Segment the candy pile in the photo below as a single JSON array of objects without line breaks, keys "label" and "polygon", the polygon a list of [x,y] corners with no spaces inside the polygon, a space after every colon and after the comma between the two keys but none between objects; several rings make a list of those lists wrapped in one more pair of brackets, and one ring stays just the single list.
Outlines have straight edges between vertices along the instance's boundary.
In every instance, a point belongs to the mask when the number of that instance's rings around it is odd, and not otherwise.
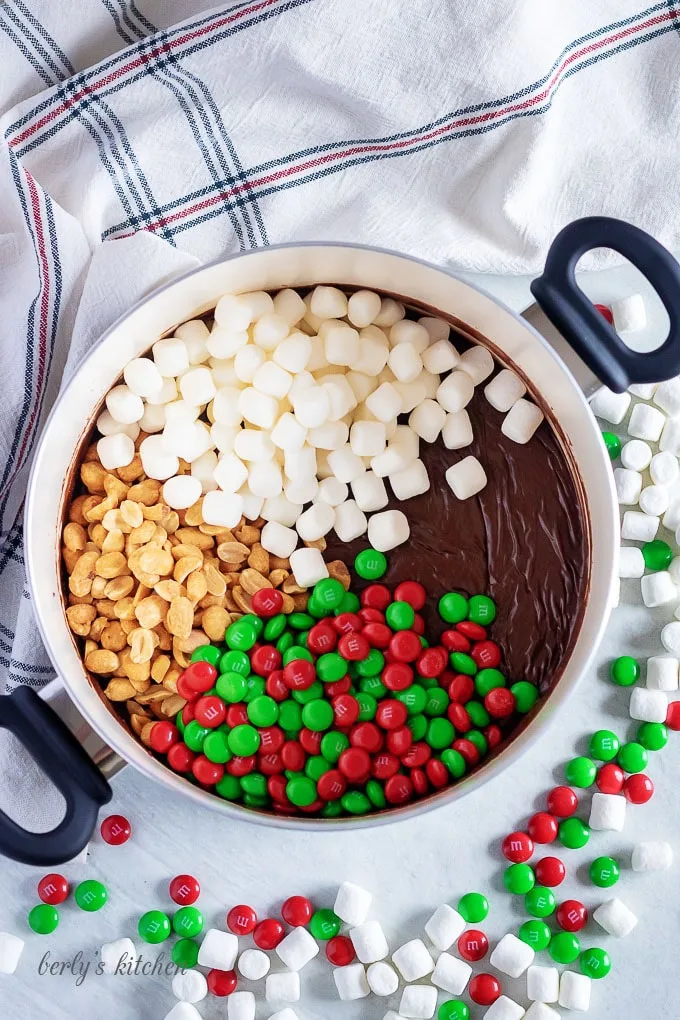
[{"label": "candy pile", "polygon": [[355,572],[371,582],[358,597],[333,578],[320,579],[311,591],[306,613],[281,614],[281,595],[276,589],[261,589],[253,596],[251,612],[229,626],[223,643],[199,647],[177,683],[178,692],[187,702],[174,721],[153,723],[143,738],[154,751],[166,756],[169,766],[225,798],[253,808],[330,817],[361,814],[403,804],[443,788],[475,766],[497,744],[519,715],[529,711],[537,699],[536,688],[525,682],[509,683],[500,669],[501,649],[487,635],[497,610],[491,598],[447,592],[439,599],[439,614],[447,626],[437,644],[430,647],[420,612],[428,597],[422,584],[404,580],[392,591],[378,580],[388,568],[384,553],[369,549],[357,554]]}]

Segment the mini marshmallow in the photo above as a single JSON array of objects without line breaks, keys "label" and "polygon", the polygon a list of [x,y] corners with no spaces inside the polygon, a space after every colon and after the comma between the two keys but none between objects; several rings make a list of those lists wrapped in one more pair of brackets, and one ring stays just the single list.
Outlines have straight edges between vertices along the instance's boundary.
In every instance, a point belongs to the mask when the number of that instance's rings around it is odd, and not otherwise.
[{"label": "mini marshmallow", "polygon": [[590,829],[601,831],[608,830],[620,832],[624,830],[626,815],[626,797],[617,795],[613,795],[596,792],[592,797],[589,820]]},{"label": "mini marshmallow", "polygon": [[622,522],[621,535],[623,539],[642,542],[647,542],[653,540],[657,533],[660,522],[659,518],[637,511],[626,511],[623,516]]},{"label": "mini marshmallow", "polygon": [[284,470],[287,477],[291,480],[307,481],[311,478],[315,478],[317,465],[317,454],[315,449],[309,446],[304,446],[301,450],[296,450],[284,451]]},{"label": "mini marshmallow", "polygon": [[373,548],[379,551],[386,552],[407,541],[410,536],[410,528],[406,515],[396,509],[374,514],[368,521],[368,539]]},{"label": "mini marshmallow", "polygon": [[185,1002],[194,1003],[201,1001],[207,996],[208,990],[207,980],[201,972],[196,970],[186,969],[180,971],[173,977],[172,984],[172,990],[175,997]]},{"label": "mini marshmallow", "polygon": [[343,542],[350,542],[366,533],[368,526],[368,521],[364,512],[359,508],[354,500],[350,499],[336,506],[334,527],[337,537]]},{"label": "mini marshmallow", "polygon": [[257,371],[266,362],[266,354],[262,349],[253,345],[249,345],[238,350],[233,361],[235,375],[238,380],[245,383],[251,383]]},{"label": "mini marshmallow", "polygon": [[405,1018],[418,1018],[418,1020],[430,1020],[434,1015],[437,1004],[437,989],[430,986],[418,985],[410,985],[403,990],[398,1012]]},{"label": "mini marshmallow", "polygon": [[238,495],[241,496],[243,507],[243,515],[250,521],[254,521],[260,516],[265,500],[261,497],[253,495],[246,486],[239,491]]},{"label": "mini marshmallow", "polygon": [[298,585],[304,588],[310,588],[320,580],[329,576],[325,562],[321,553],[318,549],[310,548],[301,548],[291,553],[289,557],[291,569]]},{"label": "mini marshmallow", "polygon": [[194,504],[200,497],[202,493],[202,487],[200,481],[192,476],[185,475],[172,477],[164,483],[162,490],[163,499],[173,510],[186,509]]},{"label": "mini marshmallow", "polygon": [[201,1015],[193,1005],[187,1002],[180,1001],[176,1003],[174,1007],[166,1015],[164,1020],[202,1020]]},{"label": "mini marshmallow", "polygon": [[414,497],[429,490],[430,486],[430,479],[425,464],[418,458],[407,467],[389,475],[389,482],[395,497],[401,501]]},{"label": "mini marshmallow", "polygon": [[281,973],[269,974],[266,979],[265,988],[265,997],[267,1001],[274,1002],[294,1002],[299,1001],[301,990],[300,975],[295,971],[288,971]]},{"label": "mini marshmallow", "polygon": [[532,963],[536,954],[530,945],[524,942],[512,933],[507,933],[498,943],[489,957],[489,961],[493,967],[511,977],[516,978],[523,974]]},{"label": "mini marshmallow", "polygon": [[671,496],[669,507],[662,520],[663,526],[669,530],[674,531],[680,526],[680,493],[676,491]]},{"label": "mini marshmallow", "polygon": [[344,374],[337,374],[331,375],[325,375],[320,379],[329,401],[329,420],[338,421],[344,418],[357,407],[357,399]]},{"label": "mini marshmallow", "polygon": [[398,975],[392,967],[384,961],[379,961],[370,965],[367,970],[366,975],[369,987],[374,994],[382,997],[386,997],[391,995],[397,991],[399,983]]},{"label": "mini marshmallow", "polygon": [[174,332],[174,337],[183,340],[186,346],[190,365],[199,365],[208,360],[209,356],[207,349],[206,342],[209,337],[210,333],[205,323],[200,320],[191,320],[180,325]]},{"label": "mini marshmallow", "polygon": [[312,340],[302,332],[295,332],[280,342],[273,352],[273,362],[293,376],[301,372],[307,367],[312,351]]},{"label": "mini marshmallow", "polygon": [[331,322],[319,335],[323,336],[324,346],[324,353],[329,364],[348,367],[359,360],[361,348],[361,340],[358,331],[345,323],[339,322]]},{"label": "mini marshmallow", "polygon": [[680,413],[680,378],[676,377],[660,383],[655,392],[652,402],[664,411],[672,418],[677,418]]},{"label": "mini marshmallow", "polygon": [[601,905],[592,914],[593,919],[609,934],[616,938],[622,938],[629,934],[637,924],[637,918],[629,908],[618,898],[612,898]]},{"label": "mini marshmallow", "polygon": [[[278,496],[269,498],[262,501],[261,510],[261,516],[268,522],[275,522],[289,529],[293,527],[303,508],[302,504],[294,503],[282,494]],[[294,532],[296,539],[298,535]]]},{"label": "mini marshmallow", "polygon": [[[256,310],[263,311],[256,299],[251,301],[251,294],[236,295],[228,294],[221,297],[216,304],[214,315],[216,323],[221,326],[239,330],[246,329],[254,319]],[[264,311],[270,310],[265,303]],[[273,308],[273,302],[270,307]]]},{"label": "mini marshmallow", "polygon": [[312,446],[318,449],[331,450],[339,449],[347,444],[350,430],[347,424],[343,421],[328,421],[322,425],[309,430],[307,436],[308,443]]},{"label": "mini marshmallow", "polygon": [[419,450],[419,438],[409,426],[398,425],[396,430],[385,451],[376,457],[371,458],[371,469],[381,478],[398,472],[408,467],[418,458]]},{"label": "mini marshmallow", "polygon": [[229,493],[218,490],[213,490],[205,494],[202,506],[202,515],[205,523],[230,529],[235,527],[239,524],[243,511],[243,498],[237,493]]},{"label": "mini marshmallow", "polygon": [[[280,960],[290,971],[299,971],[319,953],[319,945],[305,927],[296,927],[279,943],[275,950]],[[307,551],[318,551],[316,550],[303,550]]]},{"label": "mini marshmallow", "polygon": [[531,965],[527,971],[527,998],[531,1000],[546,1003],[557,1002],[559,995],[559,972],[557,968],[547,966]]},{"label": "mini marshmallow", "polygon": [[362,404],[365,400],[377,387],[378,383],[376,379],[363,372],[351,371],[345,375],[346,380],[353,392],[358,404]]},{"label": "mini marshmallow", "polygon": [[668,571],[660,571],[641,577],[641,592],[644,603],[648,608],[655,608],[676,601],[678,597],[678,590]]},{"label": "mini marshmallow", "polygon": [[641,294],[637,293],[612,302],[610,307],[613,318],[613,324],[616,331],[620,334],[640,331],[645,328],[647,321],[644,300]]},{"label": "mini marshmallow", "polygon": [[206,342],[206,349],[212,359],[229,359],[234,357],[239,350],[245,348],[249,339],[247,331],[236,332],[215,326],[212,331]]},{"label": "mini marshmallow", "polygon": [[351,450],[359,457],[373,457],[382,453],[386,445],[386,434],[385,423],[378,421],[357,421],[351,426],[349,442]]},{"label": "mini marshmallow", "polygon": [[423,316],[418,319],[418,324],[424,327],[428,333],[431,345],[442,339],[448,339],[450,332],[450,326],[445,320],[437,317]]},{"label": "mini marshmallow", "polygon": [[422,371],[423,363],[416,349],[410,343],[400,343],[391,350],[388,360],[388,364],[397,380],[406,383],[414,381]]},{"label": "mini marshmallow", "polygon": [[283,480],[280,466],[274,460],[251,462],[248,474],[248,487],[253,494],[264,498],[276,497],[281,493],[283,486]]},{"label": "mini marshmallow", "polygon": [[422,362],[426,370],[435,375],[440,375],[454,368],[459,364],[460,356],[455,348],[446,337],[432,343],[422,354]]},{"label": "mini marshmallow", "polygon": [[680,585],[680,556],[676,556],[671,561],[668,567],[668,570],[672,579],[676,585]]},{"label": "mini marshmallow", "polygon": [[442,439],[445,446],[449,449],[457,450],[465,447],[471,444],[473,440],[473,436],[472,427],[468,412],[464,409],[455,413],[448,413],[442,430]]},{"label": "mini marshmallow", "polygon": [[[626,443],[622,446],[620,458],[624,468],[637,472],[642,472],[649,466],[653,459],[651,447],[645,442],[639,439],[633,439]],[[658,456],[666,456],[662,454]]]},{"label": "mini marshmallow", "polygon": [[159,391],[163,385],[163,377],[156,364],[148,358],[135,358],[128,362],[123,371],[123,378],[130,391],[140,397],[148,397]]},{"label": "mini marshmallow", "polygon": [[284,484],[284,493],[289,502],[301,505],[315,500],[318,493],[318,481],[314,475],[311,475],[306,478],[301,478],[293,480],[286,480]]},{"label": "mini marshmallow", "polygon": [[629,393],[615,393],[606,387],[601,387],[590,400],[590,408],[595,416],[616,425],[622,422],[628,410],[632,399]]},{"label": "mini marshmallow", "polygon": [[666,694],[660,690],[636,687],[631,694],[629,709],[630,717],[635,720],[654,723],[664,723],[668,712],[668,699]]},{"label": "mini marshmallow", "polygon": [[163,429],[166,421],[165,407],[161,405],[155,405],[147,403],[142,417],[139,421],[139,428],[148,434],[158,433]]},{"label": "mini marshmallow", "polygon": [[484,1020],[521,1020],[525,1015],[525,1009],[506,995],[501,995],[492,1004],[488,1010],[484,1013]]},{"label": "mini marshmallow", "polygon": [[121,433],[128,435],[134,442],[138,437],[140,430],[140,424],[136,422],[129,424],[125,424],[115,421],[107,409],[104,409],[96,420],[96,426],[101,435],[106,436]]},{"label": "mini marshmallow", "polygon": [[642,488],[639,498],[639,504],[641,511],[648,515],[660,517],[668,509],[670,501],[669,493],[663,487],[655,485],[651,485]]},{"label": "mini marshmallow", "polygon": [[391,298],[382,298],[380,312],[374,319],[374,324],[383,328],[387,328],[405,317],[405,308],[401,303]]},{"label": "mini marshmallow", "polygon": [[445,411],[437,401],[430,399],[424,399],[411,413],[408,420],[408,424],[418,436],[429,443],[434,443],[442,430],[446,421],[447,416]]},{"label": "mini marshmallow", "polygon": [[254,343],[266,351],[272,351],[289,334],[289,326],[285,319],[273,312],[271,312],[259,318],[253,327],[252,332]]},{"label": "mini marshmallow", "polygon": [[538,1002],[533,1002],[524,1016],[524,1020],[561,1020],[560,1014],[556,1010],[544,1003]]},{"label": "mini marshmallow", "polygon": [[633,871],[638,872],[659,871],[668,870],[673,864],[673,850],[668,842],[660,841],[643,841],[636,844],[632,852],[631,865]]},{"label": "mini marshmallow", "polygon": [[290,1007],[287,1007],[282,1010],[278,1011],[270,1016],[268,1020],[299,1020],[298,1014]]},{"label": "mini marshmallow", "polygon": [[636,438],[653,442],[658,442],[666,421],[665,415],[658,409],[643,403],[637,403],[631,413],[627,428],[628,435]]},{"label": "mini marshmallow", "polygon": [[522,398],[515,402],[501,424],[501,432],[515,443],[526,444],[532,437],[544,419],[544,413],[534,404]]},{"label": "mini marshmallow", "polygon": [[392,959],[405,981],[410,982],[415,981],[431,973],[435,968],[434,960],[421,939],[413,939],[400,947],[392,955]]},{"label": "mini marshmallow", "polygon": [[619,504],[630,505],[637,504],[642,487],[642,476],[639,472],[624,468],[618,468],[613,471],[614,481]]},{"label": "mini marshmallow", "polygon": [[258,391],[282,400],[288,393],[292,384],[293,378],[291,374],[273,361],[266,361],[258,368],[253,377],[252,384]]},{"label": "mini marshmallow", "polygon": [[459,368],[470,376],[475,387],[480,384],[491,375],[496,366],[493,357],[487,349],[478,345],[472,347],[464,352],[461,356],[459,364]]},{"label": "mini marshmallow", "polygon": [[335,519],[335,509],[328,504],[324,503],[318,503],[312,505],[308,510],[301,514],[296,523],[296,528],[301,539],[308,542],[316,541],[324,536],[332,529]]},{"label": "mini marshmallow", "polygon": [[320,285],[315,287],[311,294],[310,306],[312,313],[323,320],[330,319],[338,319],[347,315],[348,309],[348,299],[340,289],[330,286]]},{"label": "mini marshmallow", "polygon": [[473,456],[469,456],[450,467],[445,473],[446,481],[456,497],[461,500],[467,499],[483,490],[487,483],[487,476],[481,463]]},{"label": "mini marshmallow", "polygon": [[379,477],[369,470],[362,474],[352,482],[352,494],[359,509],[364,512],[371,512],[380,510],[388,504],[389,499],[383,479]]},{"label": "mini marshmallow", "polygon": [[345,1001],[351,1001],[364,998],[370,994],[371,989],[368,982],[364,966],[360,963],[354,963],[347,966],[334,968],[333,976],[340,1000]]},{"label": "mini marshmallow", "polygon": [[659,383],[648,383],[646,384],[633,384],[627,388],[630,393],[644,400],[651,400]]},{"label": "mini marshmallow", "polygon": [[163,444],[167,452],[175,455],[191,463],[212,448],[213,444],[209,429],[204,422],[190,422],[179,420],[166,422],[162,434]]},{"label": "mini marshmallow", "polygon": [[509,411],[515,402],[526,394],[526,387],[520,378],[513,371],[503,368],[484,388],[484,394],[489,404],[498,411],[503,412]]},{"label": "mini marshmallow", "polygon": [[669,452],[677,457],[680,456],[680,421],[675,419],[668,419],[664,427],[659,443],[660,450],[663,452]]},{"label": "mini marshmallow", "polygon": [[670,486],[675,484],[680,476],[680,468],[677,457],[670,453],[666,452],[660,452],[651,457],[649,464],[649,469],[652,481],[656,486]]},{"label": "mini marshmallow", "polygon": [[678,658],[671,656],[654,656],[647,659],[646,678],[646,687],[651,690],[667,692],[678,690],[680,664]]},{"label": "mini marshmallow", "polygon": [[244,428],[236,434],[234,442],[234,452],[241,460],[249,462],[272,459],[275,454],[275,447],[267,433],[261,430]]},{"label": "mini marshmallow", "polygon": [[472,973],[472,966],[446,952],[442,952],[439,956],[431,978],[433,984],[450,994],[461,995],[468,983]]},{"label": "mini marshmallow", "polygon": [[262,393],[250,385],[242,390],[239,397],[237,407],[239,412],[245,420],[260,428],[271,430],[278,416],[279,404],[276,398]]},{"label": "mini marshmallow", "polygon": [[209,369],[204,366],[194,367],[179,378],[179,389],[182,396],[189,404],[202,405],[206,404],[215,397],[216,389],[212,375]]},{"label": "mini marshmallow", "polygon": [[399,391],[389,382],[384,382],[366,398],[365,407],[380,421],[386,423],[397,417],[401,410],[402,400]]},{"label": "mini marshmallow", "polygon": [[404,346],[409,347],[419,354],[426,350],[429,346],[430,342],[430,338],[429,333],[423,325],[408,319],[402,319],[391,327],[389,331],[389,341],[392,348],[399,346]]},{"label": "mini marshmallow", "polygon": [[666,650],[676,657],[680,659],[680,622],[674,621],[664,626],[661,631],[660,636],[661,642]]},{"label": "mini marshmallow", "polygon": [[352,366],[353,372],[375,377],[385,368],[389,354],[389,344],[386,336],[381,329],[374,325],[370,325],[360,331],[361,344],[359,358],[355,360]]},{"label": "mini marshmallow", "polygon": [[228,1020],[255,1020],[256,1005],[254,993],[247,991],[236,991],[231,994],[227,1001],[227,1016]]},{"label": "mini marshmallow", "polygon": [[152,345],[152,353],[154,362],[162,377],[177,377],[189,369],[189,359],[186,344],[180,339],[162,339]]},{"label": "mini marshmallow", "polygon": [[347,499],[349,491],[346,483],[340,481],[334,477],[324,479],[320,482],[316,498],[317,501],[327,503],[331,506],[336,507]]},{"label": "mini marshmallow", "polygon": [[355,453],[348,444],[338,450],[332,451],[328,456],[328,464],[336,478],[340,481],[349,484],[366,471],[366,466],[360,456]]},{"label": "mini marshmallow", "polygon": [[469,375],[463,371],[453,370],[440,384],[436,392],[436,399],[445,411],[452,413],[457,413],[467,406],[474,393],[474,385]]},{"label": "mini marshmallow", "polygon": [[352,324],[358,328],[368,327],[380,313],[381,301],[380,296],[374,292],[367,290],[359,290],[352,294],[348,300],[347,317]]},{"label": "mini marshmallow", "polygon": [[200,966],[209,968],[228,971],[233,969],[238,953],[238,938],[234,934],[216,929],[209,929],[206,933],[200,946],[197,961]]},{"label": "mini marshmallow", "polygon": [[462,916],[446,903],[436,909],[425,925],[425,931],[429,939],[437,949],[444,951],[450,948],[464,930],[466,923]]},{"label": "mini marshmallow", "polygon": [[436,384],[432,393],[429,389],[423,377],[426,373],[422,373],[414,380],[410,382],[403,382],[395,379],[392,384],[399,393],[401,398],[401,403],[400,412],[406,414],[410,413],[421,403],[426,399],[434,397],[439,384],[438,378],[434,376]]},{"label": "mini marshmallow", "polygon": [[285,526],[276,521],[271,520],[261,529],[260,542],[266,551],[283,559],[289,558],[297,546],[298,534],[290,527]]},{"label": "mini marshmallow", "polygon": [[389,952],[389,947],[381,925],[376,921],[369,921],[350,929],[349,935],[359,961],[364,964],[374,963],[385,958]]},{"label": "mini marshmallow", "polygon": [[240,380],[235,370],[235,359],[219,359],[211,357],[208,363],[211,369],[215,383],[218,388],[225,385],[229,386],[237,384]]},{"label": "mini marshmallow", "polygon": [[621,547],[619,553],[619,568],[618,573],[620,578],[641,578],[645,571],[645,564],[643,555],[641,550],[636,547]]},{"label": "mini marshmallow", "polygon": [[[224,386],[217,390],[212,402],[212,414],[215,422],[227,425],[240,425],[243,415],[239,407],[241,391],[237,386]],[[170,409],[166,409],[166,416],[170,418]],[[184,401],[187,407],[193,406]]]},{"label": "mini marshmallow", "polygon": [[373,897],[371,893],[356,884],[345,881],[340,886],[332,909],[339,918],[349,925],[357,927],[363,924],[367,917]]},{"label": "mini marshmallow", "polygon": [[[131,939],[127,938],[121,938],[121,939],[102,945],[100,952],[100,959],[104,974],[115,974],[118,967],[124,967],[126,963],[134,960],[137,954],[135,946]],[[1,950],[0,950],[0,972],[2,972]],[[0,935],[0,947],[2,946],[2,935]]]},{"label": "mini marshmallow", "polygon": [[[25,941],[13,934],[6,932],[0,932],[0,974],[13,974],[16,970],[25,945]],[[119,940],[122,942],[130,940]]]},{"label": "mini marshmallow", "polygon": [[273,299],[273,309],[276,315],[285,320],[291,327],[297,324],[303,317],[306,311],[306,307],[303,300],[295,290],[287,288],[278,292]]},{"label": "mini marshmallow", "polygon": [[134,443],[129,436],[121,432],[103,437],[97,441],[97,453],[103,467],[108,471],[129,465],[133,460],[135,453]]},{"label": "mini marshmallow", "polygon": [[560,977],[559,1005],[574,1011],[587,1012],[590,1004],[591,986],[591,979],[584,975],[571,971],[564,971]]},{"label": "mini marshmallow", "polygon": [[105,400],[107,409],[114,421],[120,424],[132,424],[140,420],[144,412],[144,407],[142,399],[131,391],[126,385],[119,385],[112,388],[107,394]]},{"label": "mini marshmallow", "polygon": [[269,956],[265,953],[256,949],[248,949],[243,952],[239,958],[237,966],[240,973],[246,979],[255,981],[264,977],[268,974],[271,965]]}]

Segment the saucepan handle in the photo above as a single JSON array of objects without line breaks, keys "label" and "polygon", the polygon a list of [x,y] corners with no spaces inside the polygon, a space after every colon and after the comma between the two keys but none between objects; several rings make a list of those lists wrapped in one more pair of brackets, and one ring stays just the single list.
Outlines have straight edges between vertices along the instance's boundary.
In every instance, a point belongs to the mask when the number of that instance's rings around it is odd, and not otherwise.
[{"label": "saucepan handle", "polygon": [[30,865],[46,866],[62,863],[75,857],[85,846],[93,833],[100,807],[109,802],[112,795],[111,788],[97,767],[55,712],[30,688],[23,686],[0,698],[0,726],[14,734],[61,793],[66,801],[66,813],[59,825],[50,832],[40,833],[28,832],[0,810],[0,854]]},{"label": "saucepan handle", "polygon": [[[557,235],[549,250],[543,274],[531,283],[531,290],[540,307],[581,359],[603,383],[616,392],[622,392],[631,384],[663,381],[680,374],[680,265],[666,249],[649,235],[633,225],[608,217],[589,217],[572,222]],[[670,323],[667,339],[660,347],[649,353],[635,352],[628,347],[578,286],[575,277],[576,265],[583,254],[597,247],[610,248],[626,258],[641,271],[657,292],[667,311]]]}]

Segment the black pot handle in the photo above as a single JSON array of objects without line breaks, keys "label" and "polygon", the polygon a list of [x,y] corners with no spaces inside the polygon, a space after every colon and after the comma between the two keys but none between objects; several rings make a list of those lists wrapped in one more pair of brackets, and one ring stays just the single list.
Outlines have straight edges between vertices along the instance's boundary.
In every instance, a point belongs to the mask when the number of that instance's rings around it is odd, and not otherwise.
[{"label": "black pot handle", "polygon": [[66,815],[56,828],[47,833],[33,833],[23,829],[0,810],[0,853],[19,862],[41,866],[60,864],[73,858],[85,847],[93,832],[100,807],[110,801],[112,794],[110,786],[63,722],[32,688],[23,686],[0,698],[0,726],[14,734],[62,794],[66,802]]},{"label": "black pot handle", "polygon": [[[633,225],[608,217],[588,217],[573,222],[560,231],[549,249],[543,274],[531,283],[531,291],[544,312],[580,357],[603,383],[616,392],[622,392],[632,383],[660,382],[680,374],[680,265],[668,251],[648,234]],[[577,285],[575,278],[575,268],[582,255],[598,246],[613,249],[637,267],[654,287],[666,308],[670,321],[668,337],[658,349],[648,353],[633,352],[625,344]]]}]

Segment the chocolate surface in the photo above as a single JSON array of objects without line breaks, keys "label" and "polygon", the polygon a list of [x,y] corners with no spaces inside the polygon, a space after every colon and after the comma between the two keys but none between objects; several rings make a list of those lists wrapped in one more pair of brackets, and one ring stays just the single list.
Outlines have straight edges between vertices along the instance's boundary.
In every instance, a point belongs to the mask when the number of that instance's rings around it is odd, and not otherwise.
[{"label": "chocolate surface", "polygon": [[[518,445],[500,433],[504,415],[494,410],[483,397],[483,387],[478,387],[468,408],[475,438],[470,447],[449,452],[440,440],[431,445],[421,441],[421,455],[432,483],[429,491],[402,504],[391,498],[390,507],[405,510],[412,531],[409,542],[387,553],[389,568],[385,580],[390,586],[408,578],[423,583],[430,597],[424,611],[428,635],[438,635],[445,627],[437,612],[437,600],[445,591],[490,595],[497,604],[497,617],[490,629],[490,637],[500,645],[503,655],[501,668],[512,683],[525,678],[545,693],[552,689],[578,633],[588,578],[588,545],[580,496],[560,442],[549,424],[545,421],[527,445]],[[456,500],[444,477],[448,467],[472,453],[484,466],[489,482],[479,495],[463,501]],[[368,545],[365,537],[348,544],[340,543],[331,532],[325,558],[339,558],[351,565],[355,554]],[[369,583],[353,576],[353,586],[363,587]]]}]

